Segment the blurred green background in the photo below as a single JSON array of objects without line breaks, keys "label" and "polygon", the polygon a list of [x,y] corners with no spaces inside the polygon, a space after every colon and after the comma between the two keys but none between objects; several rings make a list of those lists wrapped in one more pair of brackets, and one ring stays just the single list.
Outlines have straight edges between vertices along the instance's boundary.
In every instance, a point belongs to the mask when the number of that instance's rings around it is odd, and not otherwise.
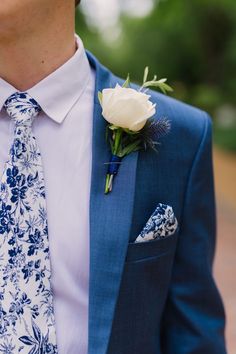
[{"label": "blurred green background", "polygon": [[108,67],[116,74],[124,78],[129,72],[133,81],[138,82],[142,80],[144,67],[148,65],[152,74],[157,74],[159,78],[167,76],[169,82],[174,89],[172,96],[208,111],[214,119],[214,135],[215,143],[227,150],[236,152],[236,11],[236,0],[164,0],[160,1],[146,0],[84,0],[77,10],[76,15],[76,30],[84,41],[85,46],[97,56],[102,63]]}]

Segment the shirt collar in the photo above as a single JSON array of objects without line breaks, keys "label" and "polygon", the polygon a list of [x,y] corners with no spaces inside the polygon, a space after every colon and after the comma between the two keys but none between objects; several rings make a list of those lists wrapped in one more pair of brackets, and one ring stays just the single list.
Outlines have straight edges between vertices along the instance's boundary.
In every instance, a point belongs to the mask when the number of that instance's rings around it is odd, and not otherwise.
[{"label": "shirt collar", "polygon": [[[76,51],[70,59],[61,66],[38,83],[26,91],[38,102],[44,112],[57,123],[62,123],[72,107],[80,97],[84,91],[88,83],[91,76],[91,69],[82,41],[79,36],[75,33],[75,38],[77,45]],[[20,90],[18,90],[0,77],[0,112],[8,96]]]}]

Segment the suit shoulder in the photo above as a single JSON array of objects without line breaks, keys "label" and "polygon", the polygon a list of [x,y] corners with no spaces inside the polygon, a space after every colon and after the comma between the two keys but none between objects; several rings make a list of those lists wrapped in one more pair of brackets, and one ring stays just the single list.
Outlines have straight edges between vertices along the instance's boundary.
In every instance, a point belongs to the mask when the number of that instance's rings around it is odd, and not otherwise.
[{"label": "suit shoulder", "polygon": [[[171,126],[170,138],[178,139],[182,143],[191,151],[196,150],[198,147],[204,135],[207,131],[211,133],[211,128],[212,122],[211,118],[208,113],[198,108],[166,95],[160,93],[156,91],[151,90],[147,93],[151,96],[152,103],[156,103],[157,107],[156,116],[157,119],[162,117],[170,120]],[[112,79],[113,83],[119,83],[121,86],[124,82],[124,80],[112,74],[113,78]],[[138,89],[141,87],[135,84],[131,84],[131,87]]]},{"label": "suit shoulder", "polygon": [[211,119],[207,112],[171,97],[158,93],[159,92],[150,91],[151,98],[157,105],[157,117],[164,116],[171,120],[174,129],[179,129],[183,130],[187,133],[194,134],[201,134],[205,128],[207,123],[211,125]]},{"label": "suit shoulder", "polygon": [[181,149],[181,145],[185,147],[189,154],[189,158],[194,158],[195,154],[200,147],[202,142],[205,143],[206,141],[210,142],[212,133],[212,122],[211,118],[208,113],[198,108],[185,103],[165,95],[152,91],[151,94],[152,99],[157,105],[157,118],[164,117],[170,120],[171,126],[171,130],[168,139],[167,139],[170,145],[174,145],[177,149]]}]

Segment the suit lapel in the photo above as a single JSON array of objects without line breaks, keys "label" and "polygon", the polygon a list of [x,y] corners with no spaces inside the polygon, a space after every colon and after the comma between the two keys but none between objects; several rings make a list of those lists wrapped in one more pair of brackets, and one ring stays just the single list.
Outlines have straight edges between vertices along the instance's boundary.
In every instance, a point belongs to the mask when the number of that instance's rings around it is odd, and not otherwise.
[{"label": "suit lapel", "polygon": [[109,147],[105,139],[106,121],[102,118],[100,106],[97,99],[97,92],[103,88],[112,87],[116,84],[115,79],[109,71],[100,65],[90,53],[87,53],[90,63],[96,70],[96,85],[94,105],[92,161],[92,173],[90,203],[90,278],[89,301],[89,354],[106,354],[107,348],[111,331],[113,318],[120,285],[130,232],[132,216],[135,187],[136,169],[138,153],[133,153],[124,158],[115,180],[112,193],[108,195],[104,195],[104,186],[106,170],[104,163],[109,161],[110,155]]}]

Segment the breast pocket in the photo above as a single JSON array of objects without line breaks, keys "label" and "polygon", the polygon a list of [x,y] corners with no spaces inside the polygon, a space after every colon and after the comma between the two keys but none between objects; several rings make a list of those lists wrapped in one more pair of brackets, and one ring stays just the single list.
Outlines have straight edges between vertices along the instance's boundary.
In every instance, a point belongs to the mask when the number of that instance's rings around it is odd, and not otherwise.
[{"label": "breast pocket", "polygon": [[173,253],[174,252],[176,247],[177,237],[179,229],[177,229],[175,233],[172,235],[165,238],[158,239],[144,242],[133,243],[129,243],[128,246],[126,257],[126,263],[150,260],[153,258],[160,257],[169,253]]},{"label": "breast pocket", "polygon": [[[123,353],[153,353],[153,347],[148,345],[153,343],[153,339],[156,335],[157,324],[160,322],[168,292],[178,235],[178,229],[174,234],[166,238],[140,243],[129,243],[128,246],[125,264],[114,318],[112,335],[115,339],[114,343],[123,343],[123,347],[128,349]],[[133,342],[134,348],[130,347],[131,338],[134,338]],[[145,350],[139,349],[145,347]]]}]

